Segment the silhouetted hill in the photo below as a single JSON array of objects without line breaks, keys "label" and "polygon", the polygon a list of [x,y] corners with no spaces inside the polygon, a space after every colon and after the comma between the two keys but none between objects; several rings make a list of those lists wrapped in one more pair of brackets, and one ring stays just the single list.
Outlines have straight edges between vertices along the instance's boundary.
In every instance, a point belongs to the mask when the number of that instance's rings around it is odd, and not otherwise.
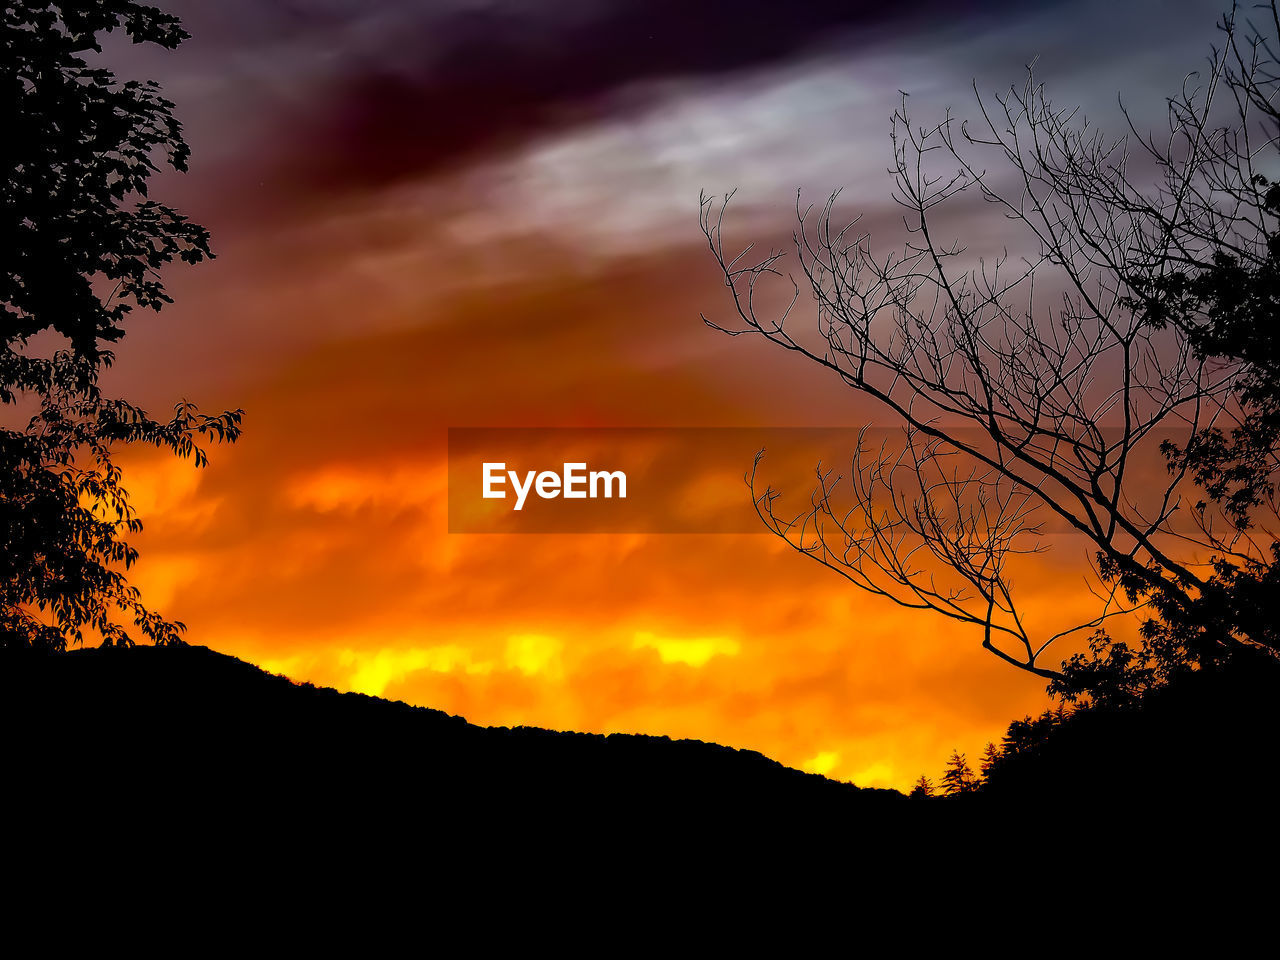
[{"label": "silhouetted hill", "polygon": [[1087,714],[1062,725],[1041,746],[1005,765],[982,794],[918,801],[893,791],[861,789],[785,767],[757,753],[666,737],[561,733],[533,728],[483,728],[434,710],[293,682],[199,646],[126,650],[88,649],[55,656],[8,655],[0,663],[0,709],[5,729],[5,822],[24,825],[14,836],[36,843],[111,839],[114,863],[143,841],[188,858],[191,844],[257,851],[288,843],[307,850],[412,858],[454,856],[479,842],[509,850],[534,844],[549,861],[583,852],[602,861],[642,858],[725,864],[723,850],[757,865],[782,857],[821,858],[830,865],[869,863],[907,873],[916,862],[957,844],[966,855],[989,857],[998,849],[1031,858],[1046,844],[1062,847],[1062,830],[1068,829],[1070,857],[1139,821],[1145,830],[1272,798],[1276,678],[1269,668],[1194,678],[1165,692],[1140,714]]},{"label": "silhouetted hill", "polygon": [[482,728],[435,710],[293,682],[203,647],[145,647],[129,649],[85,649],[59,655],[10,657],[0,680],[6,731],[16,731],[9,766],[26,785],[83,799],[86,804],[131,808],[158,803],[234,815],[325,818],[337,811],[445,823],[456,829],[490,817],[516,821],[531,818],[578,826],[601,817],[618,824],[783,824],[793,817],[806,824],[901,808],[907,799],[895,791],[862,789],[784,767],[760,754],[702,742],[652,736],[563,733],[534,728]]},{"label": "silhouetted hill", "polygon": [[[1201,774],[1181,768],[1153,784],[1165,807],[1128,807],[1095,797],[1128,789],[1121,761],[1148,730],[1105,719],[1036,755],[992,796],[918,801],[891,791],[861,790],[786,768],[756,753],[658,737],[559,733],[536,729],[485,729],[433,710],[291,682],[205,648],[143,648],[0,658],[0,712],[4,725],[2,813],[7,873],[38,906],[42,936],[58,944],[84,913],[61,905],[90,897],[134,936],[174,918],[173,905],[202,917],[167,933],[166,953],[269,918],[328,937],[341,923],[359,921],[377,954],[393,949],[380,927],[400,920],[428,948],[458,937],[489,951],[507,938],[562,938],[574,930],[602,954],[649,934],[671,947],[692,944],[682,926],[744,940],[782,921],[796,940],[786,952],[806,953],[808,929],[819,924],[860,940],[873,933],[901,946],[915,942],[922,921],[955,921],[1030,893],[1057,901],[1074,890],[1095,905],[1114,881],[1140,893],[1177,880],[1199,899],[1228,862],[1266,862],[1270,808],[1244,805],[1237,838],[1168,786]],[[1059,773],[1092,785],[1096,795],[1083,802],[1063,791]],[[1160,809],[1178,814],[1177,832],[1159,827]]]}]

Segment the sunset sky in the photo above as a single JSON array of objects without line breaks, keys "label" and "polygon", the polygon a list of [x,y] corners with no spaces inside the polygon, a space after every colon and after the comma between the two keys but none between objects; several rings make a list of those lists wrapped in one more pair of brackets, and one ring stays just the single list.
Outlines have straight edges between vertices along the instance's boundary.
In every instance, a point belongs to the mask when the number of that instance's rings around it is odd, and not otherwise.
[{"label": "sunset sky", "polygon": [[[889,118],[904,90],[919,121],[975,113],[972,85],[989,95],[1023,82],[1030,61],[1059,105],[1082,105],[1090,120],[1122,133],[1117,94],[1140,121],[1160,121],[1165,96],[1205,62],[1219,2],[915,2],[704,0],[165,1],[194,36],[175,52],[106,48],[120,74],[161,79],[194,148],[190,174],[164,177],[154,191],[212,229],[218,260],[169,274],[172,308],[133,320],[108,383],[157,413],[184,396],[207,410],[244,407],[245,435],[235,447],[215,450],[208,470],[132,450],[123,462],[147,527],[135,580],[152,606],[188,624],[188,639],[301,679],[434,707],[479,723],[692,737],[758,750],[782,762],[864,785],[905,788],[923,772],[936,776],[953,747],[975,757],[1013,719],[1047,706],[1042,683],[983,652],[979,633],[863,595],[767,535],[449,535],[445,452],[448,427],[775,426],[887,424],[881,414],[792,355],[704,327],[698,314],[729,321],[730,302],[698,227],[698,193],[739,189],[728,224],[736,241],[787,242],[798,188],[814,202],[843,187],[843,204],[891,232]],[[1080,546],[1063,537],[1017,584],[1036,622],[1091,615]],[[991,212],[977,208],[951,229],[978,245],[1003,235]],[[713,492],[750,506],[743,486]]]}]

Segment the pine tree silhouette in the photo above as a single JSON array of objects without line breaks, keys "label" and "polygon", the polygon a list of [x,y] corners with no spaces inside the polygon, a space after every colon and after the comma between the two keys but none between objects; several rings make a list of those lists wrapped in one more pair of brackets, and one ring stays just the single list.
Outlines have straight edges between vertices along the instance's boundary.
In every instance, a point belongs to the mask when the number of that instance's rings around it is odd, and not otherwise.
[{"label": "pine tree silhouette", "polygon": [[934,786],[927,776],[922,775],[910,791],[909,796],[914,798],[919,797],[931,797],[934,793]]},{"label": "pine tree silhouette", "polygon": [[942,778],[943,791],[947,795],[954,795],[972,792],[978,787],[978,781],[972,769],[967,762],[965,756],[954,749]]},{"label": "pine tree silhouette", "polygon": [[1000,761],[1002,754],[1001,750],[992,742],[988,742],[980,759],[980,766],[981,776],[984,780],[989,776],[990,772]]}]

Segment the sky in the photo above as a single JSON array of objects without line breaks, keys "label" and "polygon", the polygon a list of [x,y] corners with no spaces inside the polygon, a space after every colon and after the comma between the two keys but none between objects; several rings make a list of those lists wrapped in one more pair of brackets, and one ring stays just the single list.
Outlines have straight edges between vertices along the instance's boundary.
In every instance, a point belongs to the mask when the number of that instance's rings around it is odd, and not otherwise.
[{"label": "sky", "polygon": [[[1139,122],[1159,123],[1165,98],[1205,62],[1221,9],[1213,2],[1047,3],[665,0],[278,2],[160,3],[181,17],[194,37],[173,53],[108,43],[105,56],[121,75],[161,79],[194,149],[190,173],[161,177],[154,192],[212,229],[217,260],[167,275],[174,304],[161,315],[135,318],[106,384],[158,411],[184,396],[207,410],[243,407],[245,436],[204,469],[132,450],[123,458],[146,527],[134,579],[151,605],[188,624],[188,639],[296,678],[430,706],[480,723],[692,737],[758,750],[784,763],[868,786],[908,787],[922,772],[936,777],[952,748],[975,756],[1014,719],[1047,707],[1042,682],[984,653],[978,632],[864,595],[767,534],[449,534],[446,437],[449,427],[739,427],[887,424],[883,414],[776,347],[709,329],[699,314],[728,321],[731,305],[698,226],[699,194],[737,191],[728,223],[735,242],[786,243],[798,192],[819,203],[832,191],[892,238],[889,119],[905,92],[912,117],[975,116],[976,101],[1023,83],[1030,63],[1056,103],[1081,106],[1091,122],[1122,134],[1118,95]],[[1065,538],[1018,575],[1026,611],[1038,628],[1091,613],[1081,547]],[[1005,243],[1005,225],[976,207],[946,226],[978,246]],[[744,486],[713,493],[751,506]]]}]

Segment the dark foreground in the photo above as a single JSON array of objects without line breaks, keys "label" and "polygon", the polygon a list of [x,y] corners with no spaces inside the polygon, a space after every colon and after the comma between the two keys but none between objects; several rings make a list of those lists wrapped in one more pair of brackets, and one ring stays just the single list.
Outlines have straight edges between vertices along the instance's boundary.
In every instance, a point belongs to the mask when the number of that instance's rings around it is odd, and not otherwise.
[{"label": "dark foreground", "polygon": [[860,789],[782,766],[758,753],[701,742],[650,736],[564,733],[535,728],[484,728],[435,710],[295,682],[203,647],[139,647],[131,649],[89,649],[61,655],[33,657],[10,663],[2,682],[6,730],[24,732],[13,742],[18,768],[45,782],[58,782],[92,806],[126,802],[225,805],[226,811],[271,814],[272,797],[284,796],[318,805],[338,803],[465,814],[478,804],[505,808],[513,817],[531,808],[568,817],[605,809],[657,818],[715,818],[735,811],[763,816],[782,807],[825,816],[849,809],[897,809],[906,799],[896,791]]},{"label": "dark foreground", "polygon": [[779,856],[819,857],[838,867],[874,861],[930,873],[939,856],[983,857],[1002,847],[1032,857],[1113,846],[1165,829],[1219,838],[1234,824],[1250,821],[1274,831],[1276,792],[1276,677],[1264,670],[1197,679],[1198,687],[1169,695],[1141,716],[1096,716],[1063,730],[1052,742],[1011,766],[983,794],[915,801],[893,791],[861,789],[790,769],[754,752],[662,737],[561,733],[531,728],[485,729],[437,711],[293,682],[202,647],[141,648],[4,658],[0,678],[6,747],[4,804],[11,842],[53,843],[76,831],[126,839],[132,849],[209,847],[266,851],[288,845],[418,860],[483,845],[511,850],[536,848],[543,859],[583,854],[614,863],[639,856],[685,870],[694,851],[735,850],[757,863]]}]

